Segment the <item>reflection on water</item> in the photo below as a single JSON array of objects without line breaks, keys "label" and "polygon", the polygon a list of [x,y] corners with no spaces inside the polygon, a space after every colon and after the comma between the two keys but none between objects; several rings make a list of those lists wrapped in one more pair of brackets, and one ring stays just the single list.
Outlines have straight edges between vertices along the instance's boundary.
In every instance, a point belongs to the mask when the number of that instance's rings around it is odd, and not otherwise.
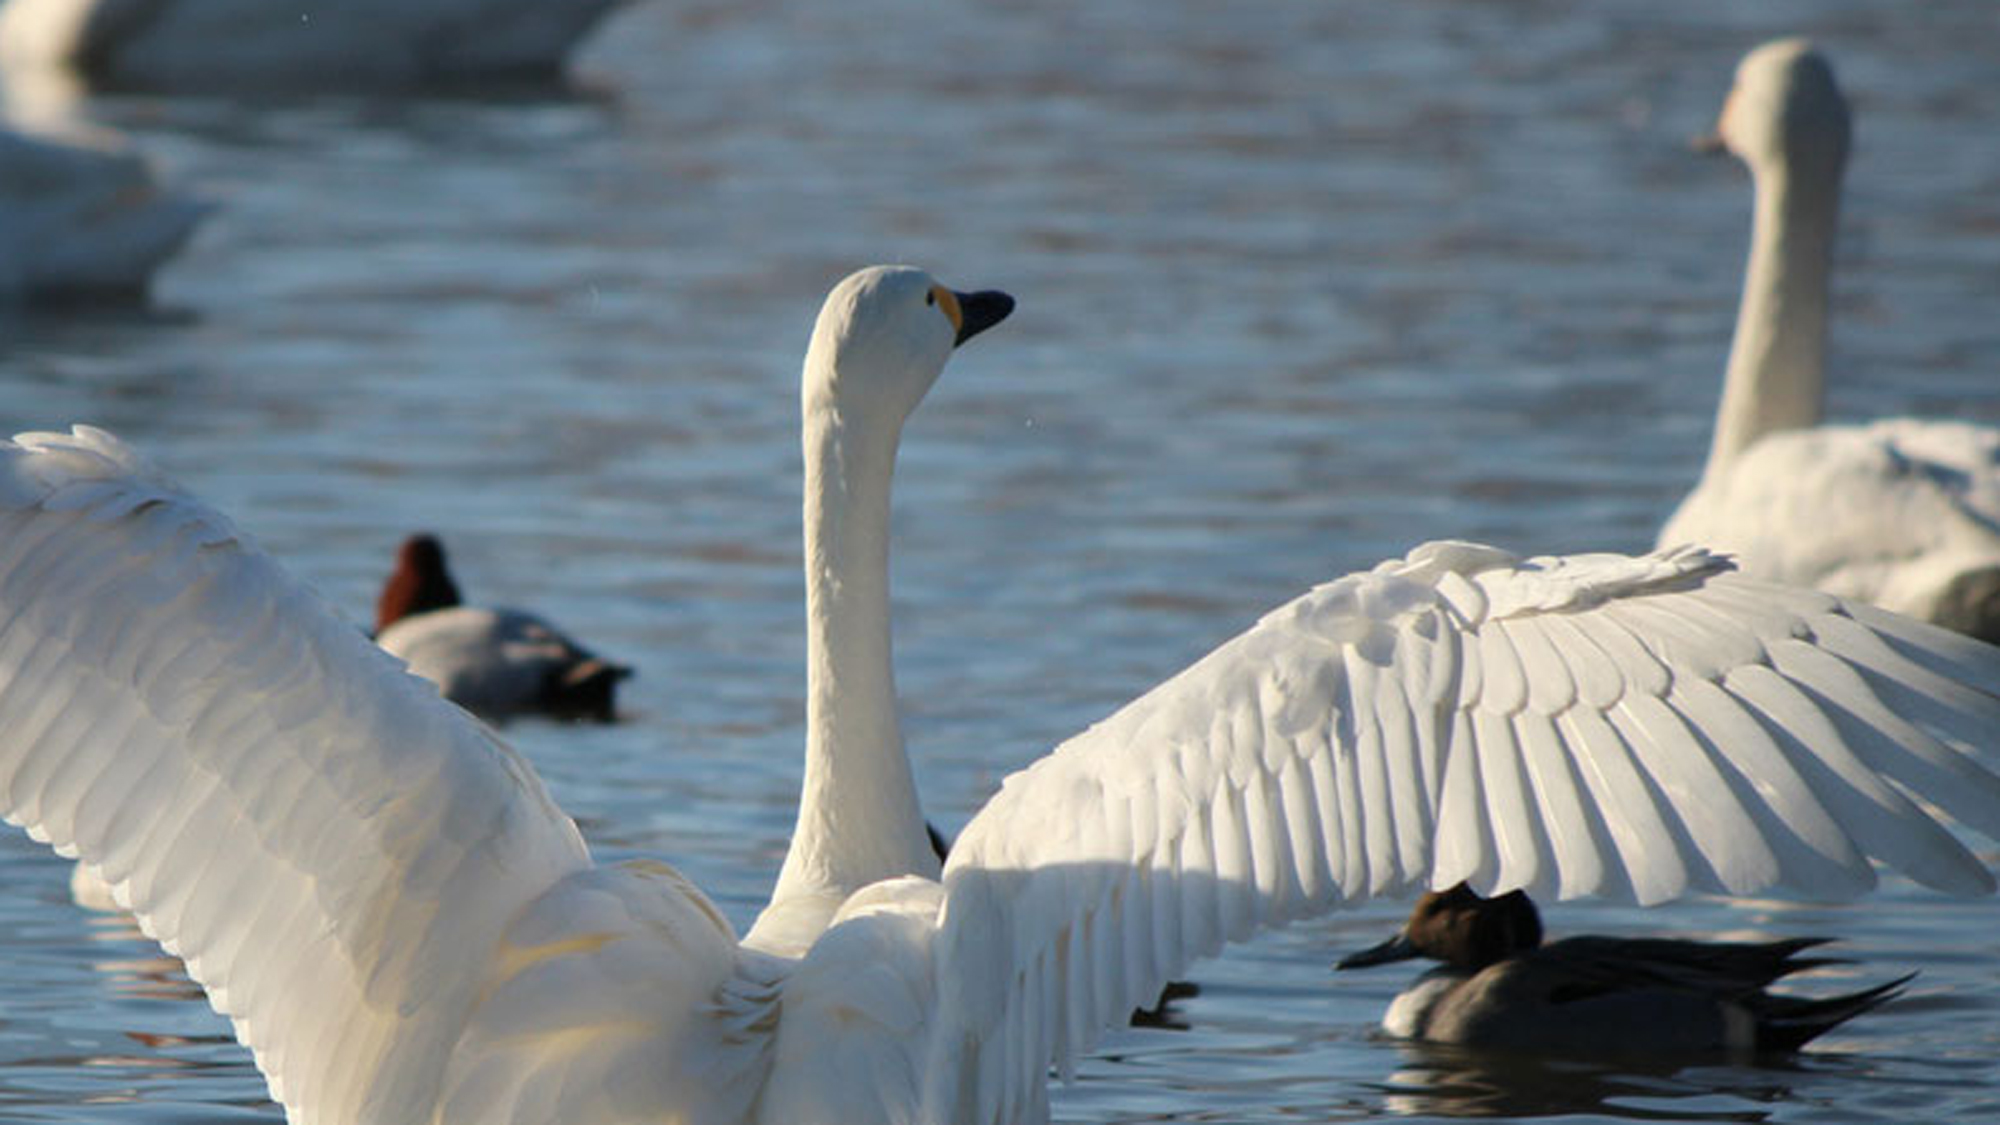
[{"label": "reflection on water", "polygon": [[1790,1095],[1781,1064],[1771,1062],[1757,1068],[1635,1068],[1630,1062],[1612,1065],[1494,1054],[1429,1044],[1403,1044],[1408,1063],[1382,1083],[1384,1110],[1405,1116],[1534,1118],[1591,1115],[1633,1121],[1765,1121],[1769,1113],[1730,1104],[1782,1102]]},{"label": "reflection on water", "polygon": [[[2000,163],[1996,28],[1985,0],[1947,0],[1910,11],[1856,0],[1210,4],[1189,0],[1037,1],[911,13],[883,2],[653,0],[613,20],[584,59],[603,96],[550,99],[87,99],[71,112],[133,133],[171,174],[223,206],[160,281],[156,312],[0,318],[0,430],[94,421],[130,437],[353,615],[365,617],[394,544],[421,527],[450,539],[463,583],[497,602],[531,605],[640,667],[614,728],[520,724],[508,730],[602,857],[669,856],[743,926],[762,903],[792,824],[802,726],[796,373],[825,286],[866,261],[916,260],[959,287],[1006,287],[1022,301],[1009,323],[965,349],[908,429],[896,495],[897,674],[927,811],[956,830],[1004,775],[1309,585],[1436,537],[1470,537],[1534,551],[1642,547],[1699,468],[1714,407],[1749,224],[1741,170],[1688,156],[1684,138],[1711,123],[1738,54],[1761,37],[1805,28],[1826,41],[1860,117],[1841,235],[1831,408],[1846,416],[1917,409],[2000,422]],[[1838,937],[1861,979],[1921,970],[1908,995],[1831,1035],[1795,1068],[1589,1073],[1497,1112],[1822,1121],[1992,1120],[2000,1105],[1992,903],[1955,903],[1896,883],[1854,908],[1694,902],[1651,912],[1552,906],[1551,931]],[[1348,1120],[1452,1112],[1448,1095],[1493,1087],[1373,1036],[1398,976],[1333,981],[1329,961],[1403,920],[1392,902],[1264,938],[1194,971],[1185,1032],[1119,1029],[1053,1102],[1061,1122]],[[67,905],[68,866],[11,833],[0,838],[0,1119],[147,1121],[277,1120],[246,1055],[150,945]]]},{"label": "reflection on water", "polygon": [[[111,958],[94,962],[91,967],[103,976],[105,989],[118,994],[162,1000],[200,1001],[204,999],[202,991],[188,976],[184,964],[177,958],[161,953],[150,956]],[[149,945],[127,917],[116,919],[117,941]],[[155,1039],[185,1041],[172,1036],[149,1036],[148,1043]],[[93,930],[92,939],[101,941],[102,930]]]}]

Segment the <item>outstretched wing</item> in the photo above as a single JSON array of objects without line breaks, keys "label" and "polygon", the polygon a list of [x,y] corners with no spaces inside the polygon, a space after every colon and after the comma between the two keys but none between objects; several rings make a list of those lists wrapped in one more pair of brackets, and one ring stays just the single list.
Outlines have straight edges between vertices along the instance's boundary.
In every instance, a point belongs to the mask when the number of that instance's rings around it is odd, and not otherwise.
[{"label": "outstretched wing", "polygon": [[2000,837],[2000,777],[1933,733],[1972,741],[2000,728],[2000,650],[1832,597],[1750,583],[1705,551],[1525,560],[1471,544],[1439,543],[1310,592],[1007,782],[958,838],[944,874],[947,898],[936,956],[941,1002],[929,1104],[941,1118],[986,1123],[1038,1119],[1044,1078],[1188,963],[1255,929],[1363,897],[1470,880],[1476,888],[1664,901],[1694,887],[1743,893],[1780,884],[1811,896],[1851,896],[1873,883],[1872,857],[1955,892],[1992,890],[1992,875],[1916,801],[1929,801],[1989,836]]},{"label": "outstretched wing", "polygon": [[0,444],[0,812],[38,838],[99,868],[130,902],[143,928],[181,958],[250,1048],[295,1123],[428,1121],[445,1065],[503,924],[562,875],[589,867],[585,845],[524,762],[429,685],[409,675],[232,528],[226,519],[150,471],[111,435],[80,427],[72,435],[30,434]]}]

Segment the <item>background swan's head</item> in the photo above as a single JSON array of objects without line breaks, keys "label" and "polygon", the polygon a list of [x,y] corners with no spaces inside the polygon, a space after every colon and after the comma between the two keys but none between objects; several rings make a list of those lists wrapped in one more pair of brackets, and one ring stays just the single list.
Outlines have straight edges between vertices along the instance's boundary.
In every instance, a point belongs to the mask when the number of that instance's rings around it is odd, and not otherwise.
[{"label": "background swan's head", "polygon": [[925,271],[907,266],[874,266],[857,271],[834,286],[821,309],[806,359],[803,392],[808,411],[818,404],[833,406],[850,422],[862,417],[887,419],[900,426],[935,381],[954,348],[1009,315],[1015,302],[1007,294],[995,291],[960,293],[943,286]]},{"label": "background swan's head", "polygon": [[1829,65],[1807,39],[1789,38],[1760,45],[1743,58],[1717,124],[1717,141],[1755,170],[1782,167],[1813,175],[1837,174],[1846,157],[1850,133],[1849,111]]}]

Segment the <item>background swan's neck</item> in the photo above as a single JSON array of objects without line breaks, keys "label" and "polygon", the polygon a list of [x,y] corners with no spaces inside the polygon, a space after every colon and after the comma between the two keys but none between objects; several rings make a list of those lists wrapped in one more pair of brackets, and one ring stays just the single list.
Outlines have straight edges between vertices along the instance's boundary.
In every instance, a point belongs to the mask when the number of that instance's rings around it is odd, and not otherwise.
[{"label": "background swan's neck", "polygon": [[806,760],[797,826],[770,905],[756,930],[796,927],[803,911],[808,941],[835,906],[852,891],[881,879],[910,874],[937,875],[898,722],[892,664],[888,588],[890,488],[898,432],[870,432],[848,426],[828,403],[807,403],[804,432],[804,506],[808,681]]},{"label": "background swan's neck", "polygon": [[1715,474],[1737,454],[1768,432],[1815,426],[1821,419],[1828,294],[1838,208],[1839,166],[1827,172],[1797,174],[1784,167],[1766,167],[1755,171],[1756,205],[1749,261],[1707,473]]}]

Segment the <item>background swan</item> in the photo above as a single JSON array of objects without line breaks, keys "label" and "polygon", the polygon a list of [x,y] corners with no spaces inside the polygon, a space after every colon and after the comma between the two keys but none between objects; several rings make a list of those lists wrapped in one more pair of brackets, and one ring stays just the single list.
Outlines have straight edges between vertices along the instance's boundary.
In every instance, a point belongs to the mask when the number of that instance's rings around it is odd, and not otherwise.
[{"label": "background swan", "polygon": [[619,0],[340,0],[303,10],[258,0],[9,0],[0,6],[0,63],[11,68],[55,68],[76,70],[94,84],[114,88],[172,91],[264,88],[353,90],[504,78],[547,78],[558,74],[568,51]]},{"label": "background swan", "polygon": [[0,301],[143,294],[156,267],[183,244],[209,207],[205,204],[161,190],[142,158],[108,143],[92,144],[42,139],[0,128]]},{"label": "background swan", "polygon": [[615,685],[632,670],[596,656],[542,618],[517,608],[465,606],[445,563],[443,548],[433,535],[415,535],[399,546],[397,560],[377,602],[376,642],[408,663],[412,672],[438,683],[445,697],[489,719],[499,720],[527,714],[610,722],[615,716]]},{"label": "background swan", "polygon": [[[810,738],[799,831],[777,898],[880,875],[840,903],[797,959],[740,944],[708,898],[662,863],[595,867],[580,836],[521,758],[370,644],[233,527],[100,431],[0,443],[0,805],[39,838],[100,867],[227,1014],[294,1122],[613,1122],[644,1115],[699,1121],[1033,1121],[1047,1118],[1045,1079],[1183,966],[1232,938],[1355,898],[1456,881],[1658,901],[1694,888],[1852,894],[1873,883],[1872,855],[1946,890],[1990,891],[1988,869],[1910,798],[1915,795],[2000,838],[2000,781],[1968,748],[2000,718],[2000,652],[1836,597],[1748,583],[1702,551],[1524,560],[1474,544],[1440,543],[1312,590],[1008,781],[962,832],[939,881],[897,871],[930,863],[899,743],[889,738]],[[885,558],[887,477],[903,422],[993,298],[965,302],[912,268],[871,268],[844,280],[826,300],[805,367],[806,425],[823,428],[826,522],[827,609],[814,628],[866,623],[837,599],[872,582],[851,560]],[[841,703],[889,691],[874,653],[833,649],[810,667],[811,692]],[[904,817],[897,834],[857,823],[855,813]],[[890,799],[843,787],[854,776],[880,784]],[[800,934],[804,913],[787,910],[778,937]],[[1964,742],[1941,743],[1897,712]]]},{"label": "background swan", "polygon": [[1827,304],[1840,186],[1851,131],[1847,108],[1828,63],[1804,40],[1788,39],[1762,45],[1744,58],[1718,124],[1718,141],[1750,167],[1757,192],[1750,258],[1711,451],[1701,481],[1660,531],[1660,545],[1697,542],[1736,554],[1747,574],[1841,593],[1991,640],[2000,640],[2000,430],[1955,422],[1897,418],[1856,425],[1822,425]]}]

